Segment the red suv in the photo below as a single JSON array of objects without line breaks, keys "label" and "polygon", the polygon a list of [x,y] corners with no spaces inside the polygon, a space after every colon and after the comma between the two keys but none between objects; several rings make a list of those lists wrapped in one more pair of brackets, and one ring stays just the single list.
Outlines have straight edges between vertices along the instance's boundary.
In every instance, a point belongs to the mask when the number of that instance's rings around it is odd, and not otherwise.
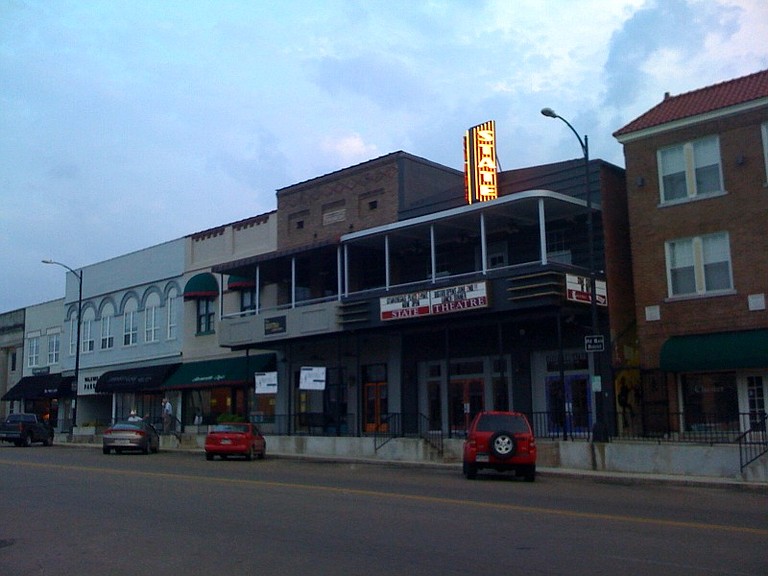
[{"label": "red suv", "polygon": [[516,412],[485,411],[477,414],[471,423],[463,449],[463,473],[469,479],[475,478],[478,470],[485,468],[492,468],[498,471],[512,470],[527,481],[531,482],[535,481],[537,449],[534,436],[528,420],[524,414]]}]

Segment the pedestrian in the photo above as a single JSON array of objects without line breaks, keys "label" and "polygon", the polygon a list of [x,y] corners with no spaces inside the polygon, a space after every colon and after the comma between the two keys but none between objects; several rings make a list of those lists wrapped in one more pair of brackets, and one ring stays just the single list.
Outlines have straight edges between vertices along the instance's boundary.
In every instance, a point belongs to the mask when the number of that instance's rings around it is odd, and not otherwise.
[{"label": "pedestrian", "polygon": [[137,415],[137,411],[134,409],[135,410],[131,410],[128,419],[129,422],[134,422],[143,420]]},{"label": "pedestrian", "polygon": [[165,434],[169,434],[171,429],[172,415],[172,406],[168,399],[164,397],[162,404],[162,409],[163,429]]}]

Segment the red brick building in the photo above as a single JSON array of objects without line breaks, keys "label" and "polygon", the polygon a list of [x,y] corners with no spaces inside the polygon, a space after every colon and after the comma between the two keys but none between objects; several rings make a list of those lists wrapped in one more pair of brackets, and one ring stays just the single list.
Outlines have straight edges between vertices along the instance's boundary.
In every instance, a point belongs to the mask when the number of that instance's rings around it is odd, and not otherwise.
[{"label": "red brick building", "polygon": [[626,432],[692,435],[712,431],[729,437],[764,424],[768,383],[768,311],[765,304],[768,281],[768,69],[757,73],[676,96],[666,95],[661,103],[614,133],[625,153],[636,328],[636,346],[625,347],[616,379],[620,427]]}]

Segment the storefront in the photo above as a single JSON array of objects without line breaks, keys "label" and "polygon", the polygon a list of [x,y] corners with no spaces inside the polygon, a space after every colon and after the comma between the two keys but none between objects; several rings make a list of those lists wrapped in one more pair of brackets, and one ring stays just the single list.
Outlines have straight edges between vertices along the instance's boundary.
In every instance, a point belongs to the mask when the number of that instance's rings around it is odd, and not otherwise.
[{"label": "storefront", "polygon": [[275,370],[275,355],[271,353],[224,358],[184,363],[163,382],[162,394],[170,400],[172,405],[181,407],[181,411],[175,411],[176,417],[183,426],[193,425],[197,422],[201,424],[214,424],[220,417],[229,416],[250,419],[252,412],[263,414],[274,410],[274,402],[265,396],[255,397],[255,374]]},{"label": "storefront", "polygon": [[48,422],[54,429],[67,430],[71,422],[69,415],[71,408],[71,400],[74,395],[73,387],[74,377],[64,377],[60,374],[43,374],[24,377],[4,395],[1,400],[12,402],[12,410],[16,412],[23,412],[36,414],[41,420]]}]

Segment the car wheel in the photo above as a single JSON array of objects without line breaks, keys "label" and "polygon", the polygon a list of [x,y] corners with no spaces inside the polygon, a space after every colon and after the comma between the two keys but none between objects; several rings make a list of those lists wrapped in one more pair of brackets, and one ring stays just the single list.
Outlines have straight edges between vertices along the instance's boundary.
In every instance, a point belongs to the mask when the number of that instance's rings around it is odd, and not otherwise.
[{"label": "car wheel", "polygon": [[103,454],[108,455],[109,455],[111,450],[107,447],[103,447]]},{"label": "car wheel", "polygon": [[506,459],[512,457],[516,450],[516,446],[514,437],[510,432],[504,431],[499,431],[492,436],[489,443],[491,452],[499,459]]},{"label": "car wheel", "polygon": [[463,462],[463,473],[467,479],[475,479],[477,475],[477,466],[471,463]]},{"label": "car wheel", "polygon": [[210,453],[206,453],[205,456],[206,460],[210,461],[213,460],[214,455]]}]

